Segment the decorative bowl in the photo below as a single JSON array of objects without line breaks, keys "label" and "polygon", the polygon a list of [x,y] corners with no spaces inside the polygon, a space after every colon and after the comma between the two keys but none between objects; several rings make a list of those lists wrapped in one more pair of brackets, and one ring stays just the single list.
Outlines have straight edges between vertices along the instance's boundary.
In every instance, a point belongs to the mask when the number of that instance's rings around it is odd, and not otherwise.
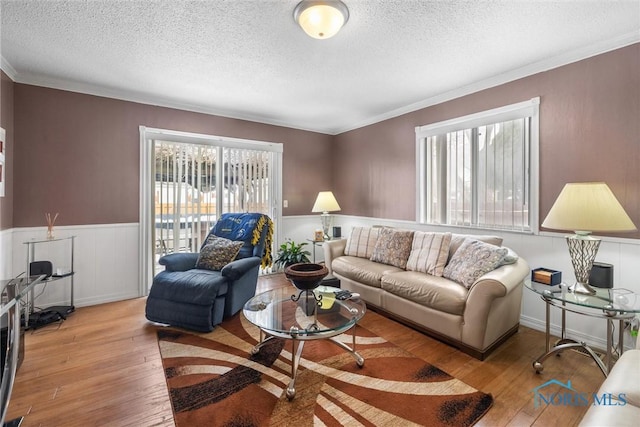
[{"label": "decorative bowl", "polygon": [[294,284],[294,286],[300,290],[312,290],[318,287],[323,278],[328,275],[328,270],[326,266],[322,264],[308,263],[297,263],[286,267],[284,272],[286,277]]}]

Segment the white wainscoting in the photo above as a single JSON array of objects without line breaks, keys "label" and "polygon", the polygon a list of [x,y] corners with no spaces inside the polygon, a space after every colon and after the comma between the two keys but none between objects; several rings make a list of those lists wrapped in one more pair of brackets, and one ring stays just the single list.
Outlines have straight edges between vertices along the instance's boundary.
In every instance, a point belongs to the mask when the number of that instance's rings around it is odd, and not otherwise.
[{"label": "white wainscoting", "polygon": [[[66,226],[55,227],[55,237],[75,236],[74,267],[74,304],[79,307],[133,298],[140,296],[138,284],[138,224],[102,224],[100,225]],[[30,240],[42,240],[46,235],[46,226],[35,228],[16,228],[11,230],[11,239],[12,243],[10,276],[14,276],[27,270],[27,246],[23,243]],[[36,307],[69,304],[70,294],[69,279],[63,279],[37,287],[35,293],[38,297],[35,302]],[[35,260],[48,260],[52,262],[54,270],[58,267],[69,267],[70,248],[67,247],[69,240],[60,240],[36,245]]]},{"label": "white wainscoting", "polygon": [[12,277],[12,255],[13,251],[12,242],[12,230],[2,230],[0,233],[0,279],[7,279]]},{"label": "white wainscoting", "polygon": [[[426,231],[451,232],[465,234],[489,234],[501,236],[503,240],[503,245],[511,248],[528,262],[530,268],[545,267],[561,271],[565,282],[570,283],[575,280],[567,246],[564,235],[557,233],[543,233],[535,235],[495,231],[472,230],[462,228],[425,226],[409,221],[391,221],[386,219],[334,215],[334,225],[341,226],[343,236],[348,237],[352,227],[380,225]],[[640,281],[638,277],[640,273],[640,240],[603,237],[596,261],[614,264],[614,287],[633,290],[636,294],[640,294]],[[604,320],[576,314],[567,313],[567,336],[601,349],[606,347],[606,324]],[[521,324],[537,330],[545,330],[545,303],[534,293],[526,289],[523,293]],[[561,311],[552,307],[551,314],[551,328],[552,334],[559,336],[561,328]],[[633,348],[635,340],[627,331],[624,338],[625,348]],[[618,332],[618,322],[615,321],[614,342],[617,342]],[[307,233],[312,232],[314,228],[310,227]]]},{"label": "white wainscoting", "polygon": [[[57,237],[76,235],[75,266],[75,303],[77,307],[133,298],[140,296],[138,257],[138,223],[56,227]],[[343,238],[347,238],[352,227],[380,225],[427,231],[447,231],[472,234],[495,234],[503,237],[505,246],[510,247],[528,262],[531,268],[544,267],[562,271],[564,280],[568,282],[575,280],[565,240],[562,234],[546,233],[537,236],[515,233],[472,230],[426,226],[409,221],[397,221],[375,218],[334,215],[334,225],[342,227]],[[640,240],[604,237],[596,260],[614,265],[614,287],[626,288],[640,294],[640,282],[637,278],[640,264]],[[46,235],[46,227],[17,229],[0,231],[0,277],[7,278],[26,270],[26,240],[41,239]],[[597,348],[604,348],[606,343],[606,325],[604,320],[568,313],[567,318],[567,336],[583,341]],[[313,239],[314,232],[320,225],[319,215],[283,216],[282,226],[278,233],[281,242],[287,239],[302,242]],[[538,296],[525,289],[523,296],[521,323],[534,329],[545,330],[545,304]],[[38,306],[65,304],[69,297],[68,286],[62,281],[49,283],[37,302]],[[65,260],[54,249],[43,249],[36,254],[38,259],[47,259],[59,266],[65,266]],[[552,308],[552,332],[558,336],[560,329],[560,311]],[[625,348],[632,348],[634,341],[627,331],[625,335]],[[323,252],[318,247],[315,261],[323,261]],[[307,249],[314,250],[310,242]],[[614,336],[617,341],[616,329]]]}]

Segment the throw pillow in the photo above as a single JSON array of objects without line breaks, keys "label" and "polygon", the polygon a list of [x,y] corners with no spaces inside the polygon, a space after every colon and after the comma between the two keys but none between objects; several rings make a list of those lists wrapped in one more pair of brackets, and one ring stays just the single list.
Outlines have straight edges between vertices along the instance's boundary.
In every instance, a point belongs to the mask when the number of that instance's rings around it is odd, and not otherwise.
[{"label": "throw pillow", "polygon": [[518,261],[519,257],[516,253],[509,248],[504,248],[507,249],[507,253],[502,261],[500,265],[507,265],[516,263]]},{"label": "throw pillow", "polygon": [[234,241],[227,239],[210,235],[207,239],[207,244],[201,248],[196,264],[196,268],[201,269],[216,270],[220,270],[226,265],[235,259],[240,250],[243,245],[243,241]]},{"label": "throw pillow", "polygon": [[406,266],[407,270],[418,271],[440,277],[442,276],[448,257],[452,234],[450,233],[441,233],[425,232],[415,231],[413,239],[412,247]]},{"label": "throw pillow", "polygon": [[455,253],[465,241],[466,239],[470,238],[497,246],[502,246],[503,239],[499,236],[485,235],[474,235],[472,236],[453,233],[451,243],[449,251],[449,259],[452,259]]},{"label": "throw pillow", "polygon": [[404,269],[411,250],[414,231],[398,230],[390,228],[382,228],[372,253],[370,260],[373,261],[395,266]]},{"label": "throw pillow", "polygon": [[507,249],[472,239],[466,239],[465,241],[455,253],[445,268],[443,275],[444,277],[459,283],[469,289],[479,277],[499,267],[507,254]]},{"label": "throw pillow", "polygon": [[351,232],[344,251],[345,255],[366,258],[370,258],[379,235],[380,228],[354,227]]}]

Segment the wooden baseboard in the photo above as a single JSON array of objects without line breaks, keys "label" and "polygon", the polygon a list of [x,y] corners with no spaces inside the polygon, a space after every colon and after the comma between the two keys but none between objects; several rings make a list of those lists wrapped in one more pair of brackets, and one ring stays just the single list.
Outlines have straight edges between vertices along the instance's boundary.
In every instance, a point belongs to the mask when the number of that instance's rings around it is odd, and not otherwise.
[{"label": "wooden baseboard", "polygon": [[390,319],[397,321],[417,331],[425,334],[454,347],[471,356],[482,361],[492,352],[509,338],[517,332],[519,327],[519,323],[512,327],[489,347],[483,351],[476,349],[449,337],[443,334],[430,329],[422,325],[391,312],[371,304],[367,302],[367,308]]}]

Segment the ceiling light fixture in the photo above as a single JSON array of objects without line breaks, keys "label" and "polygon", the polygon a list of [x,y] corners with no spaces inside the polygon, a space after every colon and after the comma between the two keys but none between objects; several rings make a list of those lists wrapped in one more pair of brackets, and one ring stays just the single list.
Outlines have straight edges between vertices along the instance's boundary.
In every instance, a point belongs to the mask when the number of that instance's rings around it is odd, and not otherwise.
[{"label": "ceiling light fixture", "polygon": [[342,1],[338,0],[315,1],[311,0],[303,0],[294,8],[294,19],[307,34],[312,37],[318,39],[326,39],[336,35],[349,19],[349,11],[346,5]]}]

